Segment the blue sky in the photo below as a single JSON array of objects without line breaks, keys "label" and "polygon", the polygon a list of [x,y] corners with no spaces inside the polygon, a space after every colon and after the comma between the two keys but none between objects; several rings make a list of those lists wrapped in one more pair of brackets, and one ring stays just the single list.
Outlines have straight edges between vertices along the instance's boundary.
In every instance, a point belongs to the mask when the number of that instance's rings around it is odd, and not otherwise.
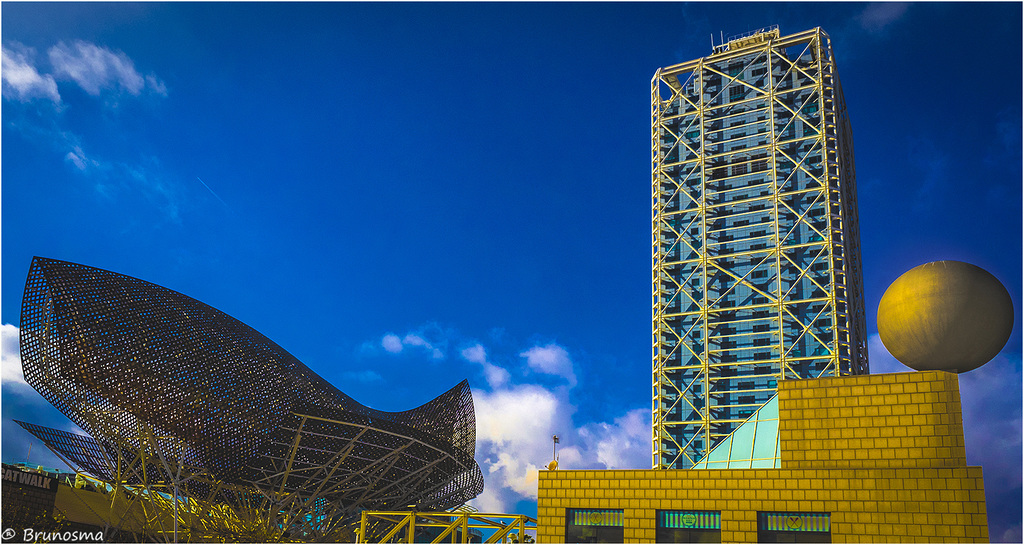
[{"label": "blue sky", "polygon": [[[488,482],[478,507],[536,514],[534,469],[550,460],[550,435],[560,434],[563,467],[648,467],[650,439],[650,80],[656,68],[707,55],[715,37],[777,23],[785,35],[821,25],[831,36],[854,130],[863,261],[873,373],[900,370],[878,341],[874,322],[878,302],[889,282],[916,265],[943,258],[967,261],[989,270],[1007,286],[1019,315],[1010,341],[994,362],[961,377],[969,463],[984,466],[992,541],[1021,539],[1021,4],[996,4],[715,4],[401,4],[3,3],[2,192],[3,460],[23,460],[29,440],[11,418],[68,428],[70,423],[19,382],[16,339],[21,296],[31,256],[38,255],[97,266],[167,286],[218,308],[261,331],[334,384],[367,405],[386,410],[410,409],[469,377],[478,413],[478,458]],[[31,458],[44,464],[48,457],[36,444]]]}]

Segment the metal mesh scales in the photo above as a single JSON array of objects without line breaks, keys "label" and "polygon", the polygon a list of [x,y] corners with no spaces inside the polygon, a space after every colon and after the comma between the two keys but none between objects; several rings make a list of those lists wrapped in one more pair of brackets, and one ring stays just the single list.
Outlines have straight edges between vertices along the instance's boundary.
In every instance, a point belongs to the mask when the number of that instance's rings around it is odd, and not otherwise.
[{"label": "metal mesh scales", "polygon": [[[251,487],[281,495],[296,494],[342,504],[345,511],[417,504],[437,510],[455,506],[478,495],[484,487],[481,472],[475,460],[475,420],[471,391],[466,380],[423,406],[401,412],[384,412],[365,407],[325,381],[282,348],[252,328],[207,305],[169,289],[131,277],[83,265],[36,257],[31,264],[23,299],[20,332],[21,356],[25,378],[41,395],[103,445],[115,444],[176,454],[181,467],[198,468],[220,482]],[[145,441],[139,429],[148,429]]]}]

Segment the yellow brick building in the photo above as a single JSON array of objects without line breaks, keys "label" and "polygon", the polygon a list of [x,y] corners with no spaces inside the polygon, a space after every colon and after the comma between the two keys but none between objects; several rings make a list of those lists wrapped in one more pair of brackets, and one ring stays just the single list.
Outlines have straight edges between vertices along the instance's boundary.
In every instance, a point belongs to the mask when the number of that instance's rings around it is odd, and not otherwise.
[{"label": "yellow brick building", "polygon": [[607,540],[639,543],[672,540],[743,542],[778,540],[852,542],[988,542],[988,534],[982,468],[967,467],[957,375],[938,371],[785,381],[779,382],[777,440],[779,457],[773,467],[741,469],[642,470],[561,470],[539,472],[538,543],[573,541]]}]

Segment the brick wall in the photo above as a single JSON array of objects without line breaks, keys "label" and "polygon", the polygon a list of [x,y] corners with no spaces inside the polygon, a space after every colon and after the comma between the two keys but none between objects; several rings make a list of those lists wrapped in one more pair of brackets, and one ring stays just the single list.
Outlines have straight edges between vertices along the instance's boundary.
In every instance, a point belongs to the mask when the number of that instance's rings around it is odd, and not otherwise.
[{"label": "brick wall", "polygon": [[758,511],[831,512],[833,542],[987,542],[987,521],[980,467],[955,468],[831,469],[653,470],[595,471],[556,470],[540,472],[538,511],[538,541],[542,543],[564,542],[566,508],[624,509],[626,543],[654,542],[656,511],[661,509],[722,511],[722,542],[757,542],[756,515]]},{"label": "brick wall", "polygon": [[941,371],[783,382],[780,386],[780,439],[782,443],[782,469],[689,470],[565,470],[539,472],[538,541],[544,543],[564,542],[566,508],[624,509],[624,540],[631,543],[654,542],[657,509],[721,511],[722,542],[757,542],[756,514],[760,511],[831,513],[832,542],[988,542],[987,520],[981,467],[966,467],[957,376]]},{"label": "brick wall", "polygon": [[966,456],[957,376],[948,372],[928,371],[807,380],[792,380],[779,382],[780,420],[779,430],[784,468],[966,467]]}]

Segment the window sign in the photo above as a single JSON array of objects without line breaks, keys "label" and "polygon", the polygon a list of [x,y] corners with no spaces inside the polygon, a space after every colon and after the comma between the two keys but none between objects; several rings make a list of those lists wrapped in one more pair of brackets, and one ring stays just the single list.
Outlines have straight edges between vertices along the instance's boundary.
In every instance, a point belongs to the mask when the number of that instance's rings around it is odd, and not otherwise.
[{"label": "window sign", "polygon": [[761,523],[761,528],[766,530],[777,531],[830,532],[830,514],[826,513],[760,513]]},{"label": "window sign", "polygon": [[573,523],[578,526],[623,526],[623,510],[617,510],[573,509]]},{"label": "window sign", "polygon": [[758,542],[815,542],[820,543],[831,542],[830,513],[771,512],[760,512],[758,516]]},{"label": "window sign", "polygon": [[670,528],[703,529],[721,529],[721,517],[719,512],[715,511],[660,511],[659,523],[659,527]]},{"label": "window sign", "polygon": [[624,539],[624,510],[606,509],[567,509],[566,516],[566,543],[622,543]]},{"label": "window sign", "polygon": [[654,536],[655,543],[722,543],[722,513],[715,511],[658,511],[658,526],[655,531]]}]

